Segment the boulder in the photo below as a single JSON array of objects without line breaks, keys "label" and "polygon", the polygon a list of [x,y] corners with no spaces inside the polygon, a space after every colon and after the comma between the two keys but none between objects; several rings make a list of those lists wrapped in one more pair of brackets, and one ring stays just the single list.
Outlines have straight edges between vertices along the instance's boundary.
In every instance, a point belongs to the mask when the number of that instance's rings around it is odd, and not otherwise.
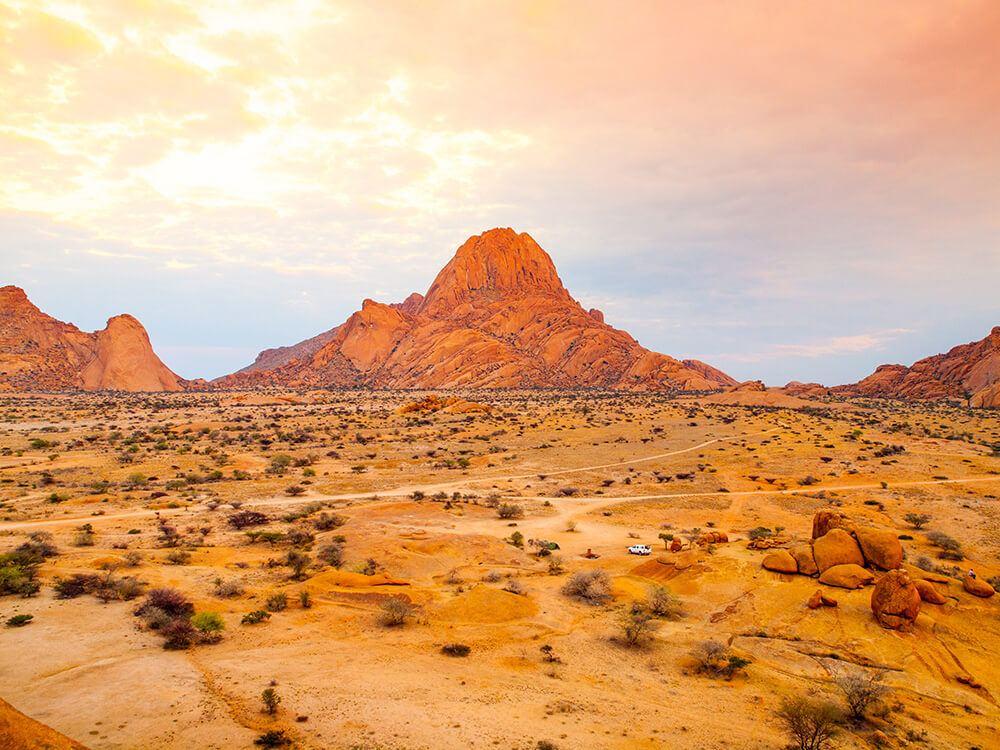
[{"label": "boulder", "polygon": [[879,578],[873,590],[870,601],[872,611],[879,624],[888,629],[907,630],[919,615],[921,604],[921,596],[918,590],[905,571],[899,570],[892,570]]},{"label": "boulder", "polygon": [[994,588],[988,583],[978,578],[974,578],[966,574],[963,578],[963,586],[966,592],[982,598],[989,598],[993,596],[995,592]]},{"label": "boulder", "polygon": [[798,568],[798,572],[804,575],[813,576],[819,574],[819,569],[814,559],[812,546],[808,544],[800,544],[789,549],[789,553],[796,561]]},{"label": "boulder", "polygon": [[923,601],[928,603],[940,605],[946,603],[947,599],[930,581],[922,579],[913,579],[913,583]]},{"label": "boulder", "polygon": [[833,566],[825,570],[819,577],[820,582],[827,585],[850,589],[857,589],[869,584],[874,580],[874,575],[869,571],[855,564],[843,564]]},{"label": "boulder", "polygon": [[827,596],[820,590],[816,590],[807,602],[807,607],[811,609],[817,609],[821,607],[837,607],[838,603],[837,600]]},{"label": "boulder", "polygon": [[860,567],[864,566],[865,561],[860,548],[851,534],[841,528],[834,528],[824,535],[816,539],[813,544],[813,553],[816,564],[821,572],[835,566],[850,564],[856,565]]},{"label": "boulder", "polygon": [[886,530],[879,530],[859,527],[855,529],[855,534],[865,560],[870,564],[883,570],[893,570],[902,567],[903,551],[901,543],[894,532]]},{"label": "boulder", "polygon": [[675,553],[680,551],[683,547],[683,543],[678,539],[676,538],[671,541],[670,547],[670,551]]},{"label": "boulder", "polygon": [[838,528],[849,528],[850,525],[848,519],[841,513],[837,511],[825,510],[820,510],[814,516],[813,521],[812,538],[817,539],[827,534],[831,529]]},{"label": "boulder", "polygon": [[780,549],[765,556],[762,562],[762,566],[766,569],[776,572],[793,574],[798,572],[798,566],[795,559],[787,550]]}]

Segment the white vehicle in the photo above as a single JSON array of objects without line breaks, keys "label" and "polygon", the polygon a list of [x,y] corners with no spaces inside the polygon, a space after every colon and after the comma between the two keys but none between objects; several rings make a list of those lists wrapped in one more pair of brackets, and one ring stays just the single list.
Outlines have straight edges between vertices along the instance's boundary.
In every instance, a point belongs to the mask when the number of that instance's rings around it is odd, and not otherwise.
[{"label": "white vehicle", "polygon": [[651,554],[651,546],[642,544],[636,544],[638,545],[633,545],[628,548],[628,553],[634,555],[647,556]]}]

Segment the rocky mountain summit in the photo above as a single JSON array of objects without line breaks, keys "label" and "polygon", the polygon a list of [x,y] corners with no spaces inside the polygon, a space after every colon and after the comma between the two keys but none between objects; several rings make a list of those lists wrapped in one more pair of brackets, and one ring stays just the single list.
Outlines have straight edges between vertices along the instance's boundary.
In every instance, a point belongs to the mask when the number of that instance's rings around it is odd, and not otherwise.
[{"label": "rocky mountain summit", "polygon": [[47,391],[79,390],[150,391],[180,391],[186,382],[165,366],[152,349],[147,332],[139,321],[130,315],[119,315],[109,319],[105,328],[92,333],[80,331],[76,326],[58,320],[44,313],[32,304],[23,290],[14,286],[0,287],[0,390]]},{"label": "rocky mountain summit", "polygon": [[646,349],[627,333],[607,324],[601,311],[583,309],[564,286],[549,255],[528,235],[508,228],[491,230],[469,238],[433,281],[425,296],[414,292],[403,303],[385,304],[368,299],[344,324],[296,345],[263,351],[251,366],[213,382],[221,387],[285,386],[289,387],[474,388],[562,387],[637,390],[712,390],[737,383],[731,377],[700,361],[675,359]]}]

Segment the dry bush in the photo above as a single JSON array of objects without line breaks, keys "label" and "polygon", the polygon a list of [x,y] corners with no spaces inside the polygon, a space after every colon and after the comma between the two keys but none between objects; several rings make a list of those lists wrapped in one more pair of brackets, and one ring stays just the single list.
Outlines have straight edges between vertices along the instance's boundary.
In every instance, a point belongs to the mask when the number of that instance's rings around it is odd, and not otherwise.
[{"label": "dry bush", "polygon": [[799,698],[785,700],[777,713],[791,741],[790,747],[796,750],[822,750],[830,745],[831,739],[835,736],[841,715],[836,706],[829,702]]},{"label": "dry bush", "polygon": [[669,620],[676,620],[682,618],[685,612],[683,603],[667,588],[663,586],[655,586],[650,588],[647,600],[647,607],[654,616]]},{"label": "dry bush", "polygon": [[601,568],[588,571],[579,571],[571,575],[561,590],[563,594],[596,605],[604,604],[611,599],[611,582],[607,573]]},{"label": "dry bush", "polygon": [[839,673],[834,677],[833,682],[844,695],[851,717],[856,720],[863,720],[869,708],[881,701],[888,691],[888,687],[884,683],[886,671],[881,669],[869,671],[860,669]]},{"label": "dry bush", "polygon": [[398,627],[404,625],[408,619],[412,617],[415,612],[415,607],[408,601],[404,599],[396,597],[390,597],[381,603],[378,618],[379,624],[385,627]]}]

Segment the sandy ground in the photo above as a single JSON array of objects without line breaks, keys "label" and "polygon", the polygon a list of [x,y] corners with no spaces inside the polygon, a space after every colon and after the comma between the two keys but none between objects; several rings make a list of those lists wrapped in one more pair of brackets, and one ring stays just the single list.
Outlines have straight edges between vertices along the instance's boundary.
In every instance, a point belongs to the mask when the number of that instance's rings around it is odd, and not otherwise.
[{"label": "sandy ground", "polygon": [[[92,748],[249,748],[263,731],[281,729],[302,748],[534,748],[541,739],[564,748],[776,748],[785,742],[774,712],[784,696],[819,695],[839,700],[830,678],[841,669],[884,666],[892,689],[883,716],[841,728],[838,747],[869,747],[873,731],[883,732],[894,747],[996,747],[1000,597],[977,599],[952,580],[944,606],[925,605],[911,633],[887,632],[872,619],[868,590],[827,589],[840,606],[809,611],[804,603],[819,586],[814,579],[766,572],[745,537],[754,526],[782,527],[791,538],[809,539],[814,512],[834,507],[862,522],[904,534],[908,562],[937,553],[925,536],[932,528],[961,540],[966,560],[984,579],[1000,574],[998,414],[944,408],[844,402],[793,409],[621,394],[501,394],[468,396],[493,407],[488,414],[399,414],[418,394],[331,393],[251,402],[223,395],[10,399],[0,402],[0,551],[14,548],[38,530],[51,533],[60,553],[41,566],[42,592],[34,598],[0,597],[0,619],[29,612],[31,625],[0,630],[0,695],[16,709]],[[138,602],[56,599],[50,584],[58,577],[122,565],[131,550],[143,560],[115,572],[183,591],[200,611],[217,611],[227,624],[222,642],[169,652],[133,612]],[[653,638],[638,649],[620,643],[619,612],[657,585],[667,586],[685,605],[683,618],[661,622]],[[267,530],[312,529],[316,539],[301,549],[313,559],[303,580],[290,579],[287,542],[255,542],[226,523],[234,504],[268,514]],[[690,651],[706,638],[720,640],[752,663],[731,680],[696,675]],[[614,600],[603,606],[585,604],[559,593],[569,574],[599,567],[612,576]],[[657,535],[668,531],[682,539],[708,527],[727,532],[731,542],[671,555]],[[564,571],[552,576],[546,559],[508,543],[513,532],[558,543]],[[418,613],[402,628],[379,625],[380,604],[393,595],[413,601]],[[177,527],[191,559],[171,565],[157,533],[158,517]],[[291,604],[259,626],[239,622],[276,592],[287,592]],[[343,567],[321,565],[316,555],[336,534],[345,537]],[[275,717],[261,712],[260,693],[273,682],[283,701]],[[229,599],[214,595],[215,579],[239,581],[245,593]],[[312,522],[321,511],[345,517],[341,527],[317,532]],[[931,515],[927,529],[915,532],[903,518],[912,511]],[[518,503],[524,517],[502,521],[496,503]],[[450,642],[469,645],[467,658],[447,657],[439,649]],[[649,558],[630,557],[625,548],[640,541],[655,547]],[[93,546],[75,546],[84,522],[95,530]],[[267,470],[281,454],[299,460],[276,474]],[[542,645],[551,645],[560,662],[544,661]],[[299,605],[299,592],[311,593],[312,607]]]}]

